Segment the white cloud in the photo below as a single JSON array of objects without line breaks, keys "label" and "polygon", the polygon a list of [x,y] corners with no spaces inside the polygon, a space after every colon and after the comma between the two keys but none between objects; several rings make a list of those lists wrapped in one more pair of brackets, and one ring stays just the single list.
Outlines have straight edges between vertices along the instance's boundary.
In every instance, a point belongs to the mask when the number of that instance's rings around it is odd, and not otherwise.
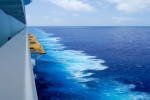
[{"label": "white cloud", "polygon": [[112,21],[113,20],[118,23],[123,23],[135,20],[133,18],[125,17],[112,17]]},{"label": "white cloud", "polygon": [[81,16],[77,13],[73,13],[72,15],[76,17],[77,17]]},{"label": "white cloud", "polygon": [[94,11],[95,10],[94,7],[93,8],[90,4],[86,3],[82,2],[84,1],[78,0],[49,0],[50,2],[64,9],[74,11]]},{"label": "white cloud", "polygon": [[[41,15],[43,16],[27,16],[27,25],[34,26],[46,26],[53,25],[51,26],[58,24],[62,24],[63,22],[64,24],[63,19],[49,16],[45,15]],[[43,21],[38,21],[41,20]]]},{"label": "white cloud", "polygon": [[117,9],[122,11],[129,12],[134,12],[145,11],[149,11],[150,9],[150,0],[108,0],[110,3],[115,4]]}]

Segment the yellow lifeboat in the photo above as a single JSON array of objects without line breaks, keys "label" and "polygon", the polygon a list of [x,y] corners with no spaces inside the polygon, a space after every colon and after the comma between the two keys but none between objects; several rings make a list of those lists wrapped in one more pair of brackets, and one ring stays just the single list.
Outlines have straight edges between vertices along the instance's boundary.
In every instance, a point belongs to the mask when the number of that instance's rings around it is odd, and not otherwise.
[{"label": "yellow lifeboat", "polygon": [[28,34],[29,43],[30,49],[31,52],[41,54],[45,54],[46,52],[45,51],[41,45],[33,34]]}]

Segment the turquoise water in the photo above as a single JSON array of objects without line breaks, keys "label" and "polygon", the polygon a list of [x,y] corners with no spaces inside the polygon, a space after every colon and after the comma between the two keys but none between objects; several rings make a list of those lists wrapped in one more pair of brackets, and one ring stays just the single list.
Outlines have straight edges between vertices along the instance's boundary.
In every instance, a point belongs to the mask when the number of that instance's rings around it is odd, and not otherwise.
[{"label": "turquoise water", "polygon": [[150,100],[149,89],[149,68],[150,60],[149,53],[150,55],[150,50],[148,41],[150,37],[150,29],[146,28],[114,27],[41,27],[39,28],[29,28],[29,31],[35,35],[43,46],[46,51],[46,55],[40,55],[32,54],[32,58],[36,59],[36,66],[34,67],[34,71],[36,75],[35,79],[36,83],[39,100],[113,100]]}]

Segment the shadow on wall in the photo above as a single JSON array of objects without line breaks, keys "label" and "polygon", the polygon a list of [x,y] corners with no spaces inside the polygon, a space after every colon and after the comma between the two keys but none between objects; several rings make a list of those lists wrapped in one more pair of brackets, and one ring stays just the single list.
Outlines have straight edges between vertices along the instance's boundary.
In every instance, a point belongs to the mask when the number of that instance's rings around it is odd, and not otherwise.
[{"label": "shadow on wall", "polygon": [[24,24],[13,17],[9,15],[5,14],[5,12],[3,12],[0,8],[0,48],[2,46],[9,40],[13,37],[25,27],[25,24]]}]

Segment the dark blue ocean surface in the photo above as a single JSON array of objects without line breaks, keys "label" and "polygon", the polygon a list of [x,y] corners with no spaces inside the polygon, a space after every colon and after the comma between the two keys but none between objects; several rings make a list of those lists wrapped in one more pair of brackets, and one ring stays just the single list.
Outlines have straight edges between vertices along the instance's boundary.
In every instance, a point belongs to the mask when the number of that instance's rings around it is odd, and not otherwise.
[{"label": "dark blue ocean surface", "polygon": [[36,75],[36,80],[35,78],[38,94],[39,100],[113,100],[150,100],[150,65],[150,27],[38,27],[34,28],[33,27],[28,30],[35,35],[44,47],[47,53],[44,55],[40,55],[32,54],[32,56],[36,61],[36,66],[34,67],[34,71]]}]

